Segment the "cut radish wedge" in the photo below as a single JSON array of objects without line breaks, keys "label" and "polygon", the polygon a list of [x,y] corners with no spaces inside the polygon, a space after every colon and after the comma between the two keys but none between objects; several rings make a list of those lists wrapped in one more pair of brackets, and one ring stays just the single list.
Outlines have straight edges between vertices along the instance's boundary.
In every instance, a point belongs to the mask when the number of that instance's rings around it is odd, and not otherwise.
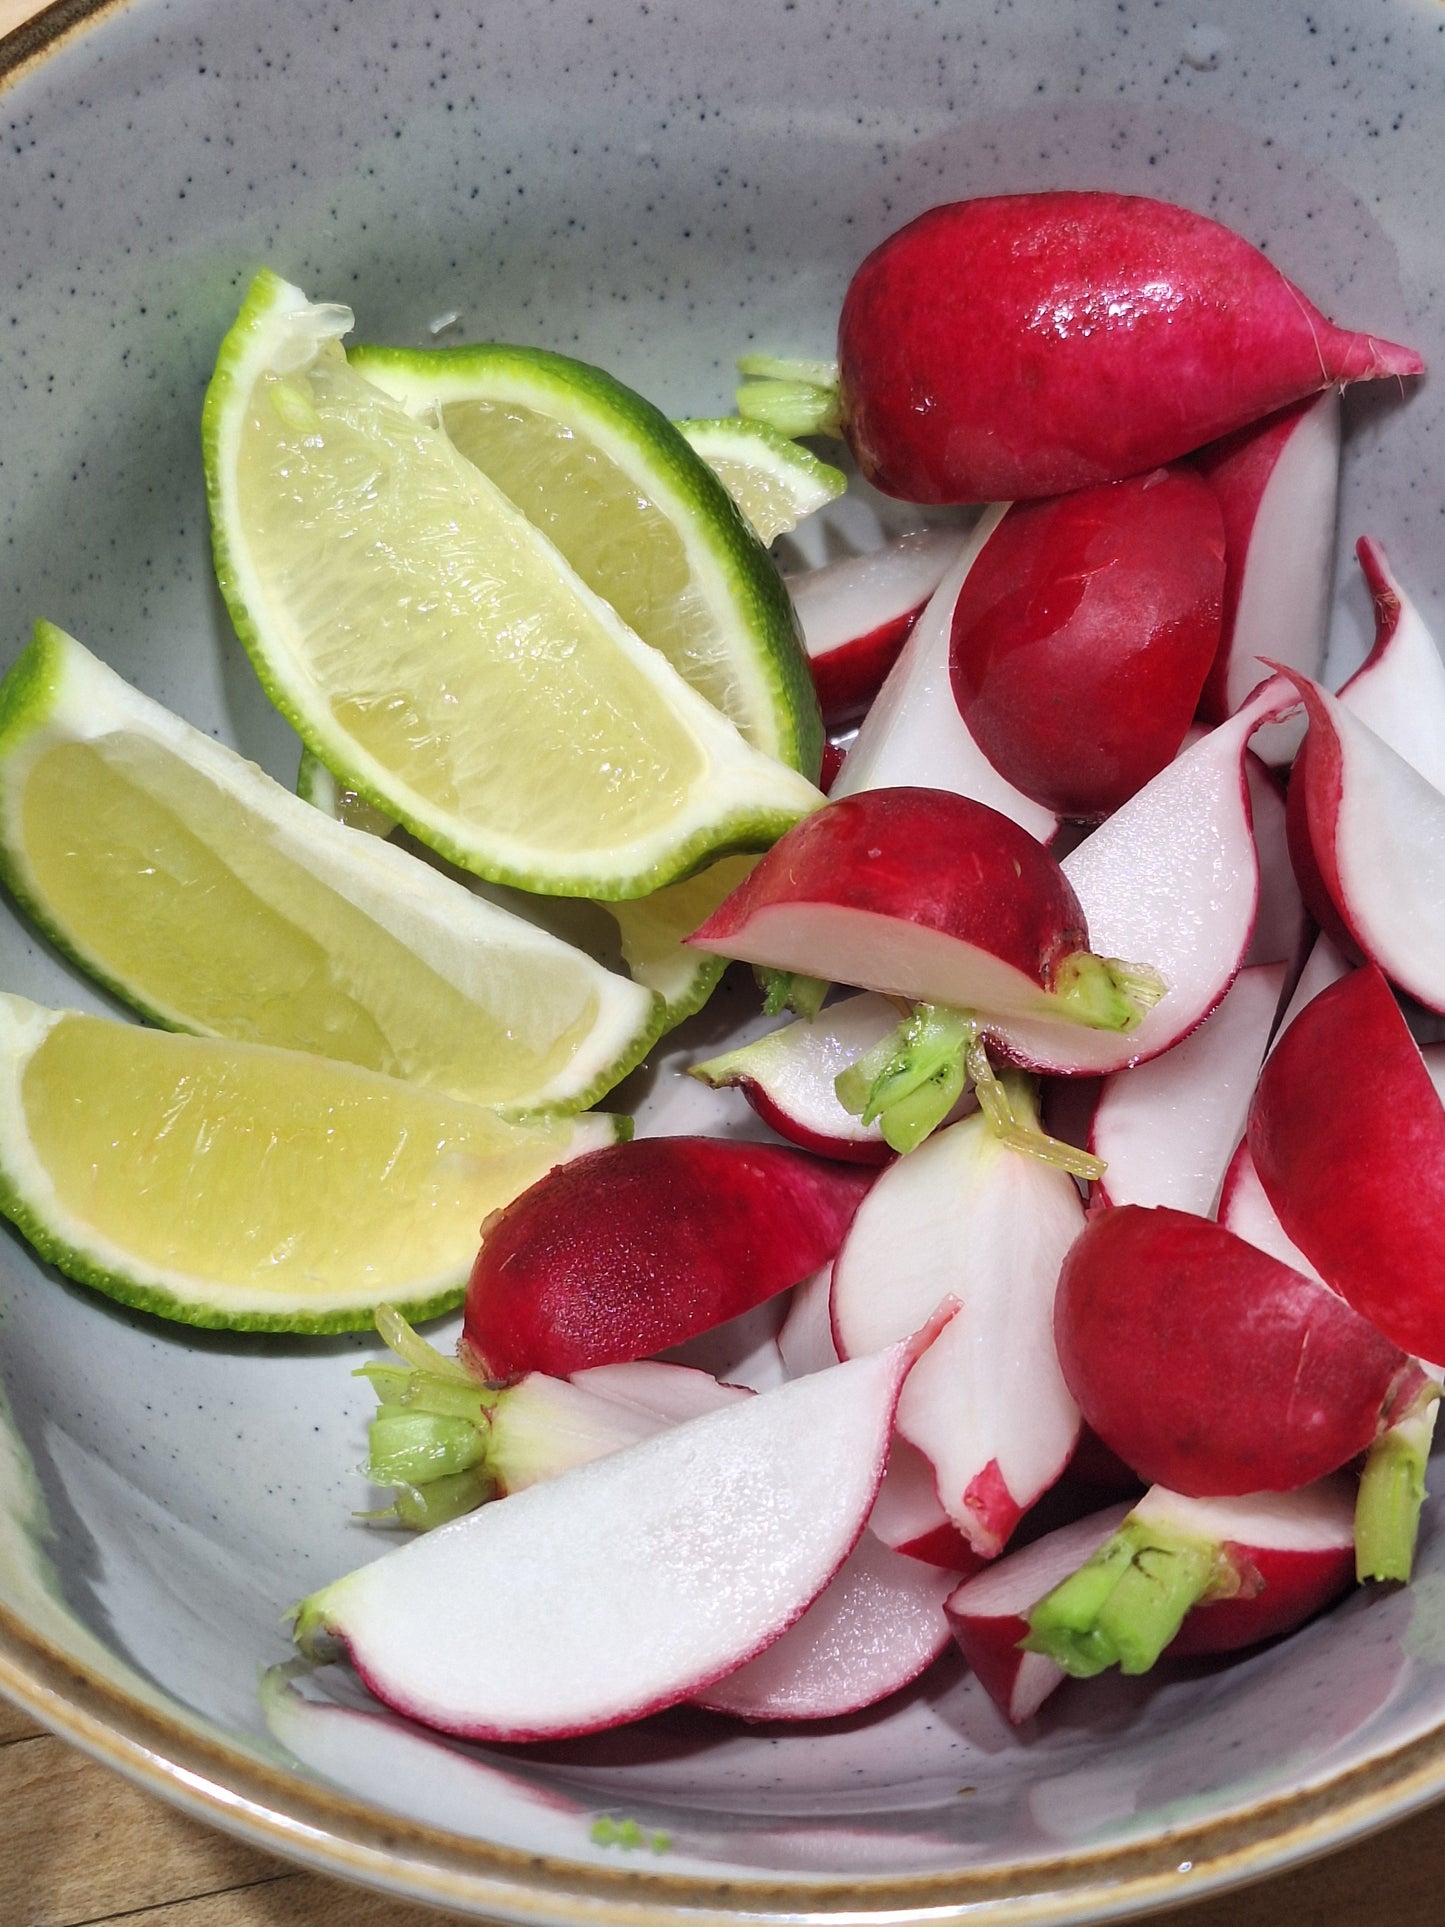
[{"label": "cut radish wedge", "polygon": [[449,1733],[515,1742],[596,1731],[696,1694],[773,1644],[822,1592],[857,1543],[881,1479],[899,1391],[918,1348],[911,1341],[730,1406],[477,1511],[327,1586],[298,1609],[297,1641],[314,1653],[339,1640],[370,1690],[394,1709]]},{"label": "cut radish wedge", "polygon": [[841,559],[784,579],[796,611],[826,726],[835,730],[859,719],[873,700],[922,612],[964,547],[968,536],[958,529],[931,529],[904,534],[878,550]]},{"label": "cut radish wedge", "polygon": [[841,1717],[877,1703],[915,1680],[949,1644],[949,1627],[942,1610],[943,1601],[956,1584],[956,1575],[889,1550],[870,1532],[865,1532],[839,1572],[801,1618],[759,1656],[693,1697],[698,1705],[750,1721],[783,1720],[799,1721]]},{"label": "cut radish wedge", "polygon": [[1376,630],[1373,647],[1363,666],[1338,690],[1338,700],[1438,790],[1445,792],[1445,660],[1420,614],[1391,571],[1385,551],[1376,540],[1362,537],[1356,550],[1373,602]]}]

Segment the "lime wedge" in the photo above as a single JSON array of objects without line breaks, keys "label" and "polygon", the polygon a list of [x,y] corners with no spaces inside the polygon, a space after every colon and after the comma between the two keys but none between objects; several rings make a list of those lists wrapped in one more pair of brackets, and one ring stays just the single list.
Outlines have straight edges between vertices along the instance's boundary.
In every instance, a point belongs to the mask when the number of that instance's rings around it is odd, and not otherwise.
[{"label": "lime wedge", "polygon": [[665,1002],[664,1030],[670,1030],[703,1007],[727,967],[727,960],[692,948],[682,940],[701,926],[742,881],[757,860],[750,855],[724,859],[695,876],[656,892],[647,898],[607,905],[618,926],[624,959],[634,982],[656,992]]},{"label": "lime wedge", "polygon": [[221,350],[205,404],[203,436],[217,573],[238,631],[272,699],[336,777],[443,856],[478,874],[543,894],[640,897],[734,850],[763,848],[822,799],[802,775],[757,750],[584,582],[554,544],[429,421],[414,418],[348,365],[338,342],[352,319],[346,309],[310,306],[302,293],[269,273],[259,276]]},{"label": "lime wedge", "polygon": [[846,491],[847,476],[770,426],[733,417],[681,420],[676,425],[690,445],[715,472],[761,541],[768,545]]},{"label": "lime wedge", "polygon": [[491,1111],[308,1054],[161,1032],[69,1011],[52,1011],[0,993],[0,1207],[45,1258],[70,1277],[157,1315],[200,1326],[312,1333],[369,1327],[377,1304],[389,1301],[414,1321],[460,1303],[479,1243],[479,1224],[557,1163],[616,1139],[624,1121],[600,1114],[521,1125]]},{"label": "lime wedge", "polygon": [[346,826],[376,836],[387,837],[396,826],[394,820],[340,783],[310,751],[302,746],[295,792],[301,799]]},{"label": "lime wedge", "polygon": [[593,1103],[643,1057],[664,1021],[661,1001],[562,941],[482,899],[412,855],[332,822],[250,764],[136,691],[63,632],[44,622],[0,688],[0,875],[56,945],[142,1012],[171,1028],[319,1053],[480,1104],[571,1110]]},{"label": "lime wedge", "polygon": [[[489,344],[428,351],[355,346],[349,363],[419,419],[438,419],[454,447],[483,472],[564,555],[580,577],[763,752],[815,778],[822,752],[822,723],[800,633],[779,573],[710,463],[690,447],[690,439],[645,399],[590,364],[545,351]],[[814,459],[777,436],[785,455],[772,457],[774,469]],[[764,465],[755,443],[753,468]]]}]

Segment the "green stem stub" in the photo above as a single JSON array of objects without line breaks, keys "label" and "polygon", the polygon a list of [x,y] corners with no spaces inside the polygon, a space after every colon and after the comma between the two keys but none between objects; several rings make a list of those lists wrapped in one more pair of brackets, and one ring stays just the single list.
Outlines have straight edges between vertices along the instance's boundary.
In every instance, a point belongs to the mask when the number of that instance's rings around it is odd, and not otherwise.
[{"label": "green stem stub", "polygon": [[1039,1126],[1035,1081],[1017,1072],[994,1073],[981,1037],[974,1040],[966,1055],[966,1063],[978,1103],[995,1135],[1009,1148],[1051,1164],[1089,1183],[1102,1178],[1106,1167],[1104,1161],[1083,1150],[1046,1134]]},{"label": "green stem stub", "polygon": [[1117,959],[1100,957],[1081,950],[1064,959],[1055,972],[1050,994],[1051,1014],[1096,1029],[1125,1034],[1137,1028],[1146,1012],[1159,1002],[1168,988],[1163,979],[1149,966],[1129,964]]},{"label": "green stem stub", "polygon": [[1045,1654],[1074,1677],[1091,1677],[1117,1664],[1126,1675],[1147,1672],[1174,1637],[1191,1607],[1206,1597],[1230,1590],[1235,1577],[1221,1546],[1174,1533],[1157,1521],[1146,1522],[1131,1514],[1112,1537],[1082,1567],[1042,1599],[1029,1614],[1030,1633],[1019,1643],[1022,1650]]},{"label": "green stem stub", "polygon": [[841,432],[842,410],[837,364],[816,361],[790,360],[764,355],[743,356],[736,365],[744,381],[735,394],[738,413],[746,420],[762,423],[791,438],[813,435],[838,436]]},{"label": "green stem stub", "polygon": [[489,1464],[493,1415],[503,1393],[484,1384],[464,1367],[429,1346],[391,1306],[381,1306],[376,1316],[377,1329],[403,1364],[374,1363],[360,1368],[355,1375],[367,1379],[378,1399],[378,1409],[369,1426],[369,1455],[365,1473],[373,1484],[394,1489],[392,1506],[363,1516],[373,1522],[398,1524],[422,1532],[474,1509],[495,1495],[496,1481]]},{"label": "green stem stub", "polygon": [[791,1009],[798,1017],[810,1021],[816,1017],[831,985],[825,980],[763,966],[756,966],[755,975],[764,995],[764,1015],[779,1015]]},{"label": "green stem stub", "polygon": [[1410,1579],[1421,1510],[1426,1494],[1425,1473],[1441,1395],[1439,1386],[1432,1383],[1417,1397],[1403,1417],[1379,1436],[1369,1450],[1357,1495],[1355,1515],[1356,1572],[1358,1580],[1406,1581]]},{"label": "green stem stub", "polygon": [[920,1003],[899,1026],[835,1079],[835,1092],[842,1107],[868,1125],[878,1121],[886,1143],[901,1154],[913,1149],[943,1121],[964,1091],[967,1078],[965,1059],[977,1036],[977,1022],[969,1015],[941,1006]]}]

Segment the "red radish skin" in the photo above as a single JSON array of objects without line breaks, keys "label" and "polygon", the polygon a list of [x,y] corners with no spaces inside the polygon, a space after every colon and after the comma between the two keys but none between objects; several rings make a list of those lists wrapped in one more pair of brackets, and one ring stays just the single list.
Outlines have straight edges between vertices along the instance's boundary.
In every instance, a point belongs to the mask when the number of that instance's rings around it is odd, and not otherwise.
[{"label": "red radish skin", "polygon": [[1181,746],[1218,648],[1225,573],[1224,527],[1218,503],[1206,482],[1181,466],[1047,500],[1014,503],[987,543],[960,591],[953,618],[949,674],[958,711],[986,756],[1009,782],[1059,816],[1088,820],[1108,816],[1167,764]]},{"label": "red radish skin", "polygon": [[925,1338],[735,1403],[483,1508],[394,1551],[316,1593],[299,1609],[296,1638],[314,1656],[339,1641],[369,1690],[394,1710],[459,1737],[513,1742],[567,1737],[612,1727],[698,1694],[773,1644],[805,1613],[856,1546],[881,1480],[901,1385]]},{"label": "red radish skin", "polygon": [[878,691],[930,598],[963,549],[965,538],[957,529],[938,529],[908,533],[879,550],[844,558],[784,579],[797,615],[826,726],[835,730],[860,720]]},{"label": "red radish skin", "polygon": [[1402,989],[1432,1010],[1445,1011],[1445,796],[1337,698],[1306,678],[1296,677],[1309,717],[1309,731],[1291,785],[1291,850],[1301,872],[1301,889],[1313,909],[1322,888],[1335,914],[1321,924],[1339,939],[1340,933]]},{"label": "red radish skin", "polygon": [[1261,1184],[1286,1233],[1334,1289],[1394,1342],[1422,1358],[1445,1361],[1445,1112],[1425,1062],[1380,971],[1366,965],[1324,991],[1296,1017],[1269,1056],[1251,1108],[1247,1141]]},{"label": "red radish skin", "polygon": [[1088,951],[1083,913],[1058,864],[1030,836],[1001,813],[950,792],[907,788],[865,791],[830,802],[782,837],[689,942],[700,949],[805,975],[832,977],[888,994],[988,1012],[1045,1015],[1056,978],[1071,959]]},{"label": "red radish skin", "polygon": [[1367,1447],[1422,1387],[1420,1368],[1342,1299],[1208,1220],[1173,1210],[1124,1205],[1094,1216],[1063,1262],[1055,1307],[1055,1336],[1064,1376],[1088,1423],[1141,1476],[1194,1498],[1292,1490],[1328,1475]]},{"label": "red radish skin", "polygon": [[695,1697],[695,1704],[748,1721],[807,1721],[842,1717],[872,1706],[913,1682],[948,1646],[949,1630],[941,1605],[957,1581],[952,1574],[889,1550],[870,1532],[865,1532],[842,1568],[805,1614],[762,1654]]},{"label": "red radish skin", "polygon": [[1040,843],[1049,844],[1060,828],[1057,817],[1007,782],[988,760],[968,730],[950,694],[949,653],[953,610],[966,578],[1008,506],[995,503],[984,510],[958,560],[943,577],[861,725],[831,794],[841,798],[865,790],[906,786],[952,790],[1002,811]]},{"label": "red radish skin", "polygon": [[[1340,423],[1339,391],[1331,388],[1315,398],[1296,404],[1199,452],[1194,463],[1219,500],[1225,533],[1226,571],[1221,645],[1202,692],[1199,715],[1209,723],[1222,722],[1260,681],[1266,659],[1282,662],[1312,677],[1320,673],[1326,637],[1338,494]],[[1301,727],[1288,725],[1261,730],[1253,747],[1271,765],[1288,764],[1299,742]]]},{"label": "red radish skin", "polygon": [[924,504],[1056,495],[1152,470],[1301,398],[1346,381],[1420,374],[1423,360],[1411,350],[1334,327],[1255,247],[1212,220],[1156,200],[1100,192],[1049,192],[965,201],[935,208],[889,237],[858,268],[844,300],[838,337],[844,430],[864,475],[885,492]]},{"label": "red radish skin", "polygon": [[812,1273],[833,1256],[874,1173],[810,1158],[801,1152],[767,1145],[684,1136],[613,1145],[560,1168],[572,1174],[570,1184],[538,1183],[488,1222],[468,1287],[461,1350],[482,1375],[505,1379],[538,1369],[562,1376],[588,1367],[646,1356],[736,1317]]}]

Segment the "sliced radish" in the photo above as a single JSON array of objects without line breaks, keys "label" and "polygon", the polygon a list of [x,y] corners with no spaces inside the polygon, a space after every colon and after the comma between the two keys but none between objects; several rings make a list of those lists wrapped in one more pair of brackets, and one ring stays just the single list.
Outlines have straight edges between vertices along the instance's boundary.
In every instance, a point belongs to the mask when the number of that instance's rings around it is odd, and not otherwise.
[{"label": "sliced radish", "polygon": [[1285,975],[1283,963],[1244,968],[1210,1018],[1174,1049],[1106,1081],[1095,1111],[1089,1146],[1107,1167],[1098,1189],[1104,1202],[1165,1205],[1202,1215],[1212,1212],[1228,1162],[1243,1133],[1255,1082],[1274,1024]]},{"label": "sliced radish", "polygon": [[949,1632],[942,1602],[955,1585],[957,1576],[887,1549],[872,1532],[865,1532],[836,1576],[795,1624],[756,1658],[694,1696],[696,1704],[750,1721],[826,1719],[859,1712],[907,1686],[948,1646]]},{"label": "sliced radish", "polygon": [[1281,963],[1296,971],[1308,949],[1313,929],[1289,851],[1286,794],[1281,783],[1254,752],[1253,744],[1261,732],[1257,732],[1245,761],[1260,879],[1258,909],[1246,961],[1249,965]]},{"label": "sliced radish", "polygon": [[1084,1220],[1074,1181],[1055,1167],[1000,1144],[981,1115],[949,1127],[883,1172],[854,1221],[833,1268],[832,1315],[835,1341],[842,1356],[862,1356],[916,1328],[951,1297],[961,1307],[914,1373],[899,1408],[898,1429],[933,1465],[938,1495],[953,1522],[979,1555],[995,1557],[1022,1514],[1061,1474],[1078,1440],[1079,1416],[1055,1359],[1052,1337],[1053,1298],[1060,1265]]},{"label": "sliced radish", "polygon": [[697,1694],[762,1651],[798,1620],[837,1572],[858,1540],[881,1479],[898,1395],[917,1348],[911,1341],[734,1404],[477,1511],[331,1584],[302,1604],[297,1640],[313,1654],[339,1640],[370,1690],[400,1713],[462,1737],[515,1742],[598,1731]]},{"label": "sliced radish", "polygon": [[1376,627],[1373,647],[1365,662],[1338,691],[1339,702],[1399,754],[1436,789],[1445,792],[1445,659],[1415,606],[1395,578],[1381,543],[1367,537],[1359,541],[1356,552],[1372,596]]},{"label": "sliced radish", "polygon": [[957,529],[918,530],[896,538],[880,549],[842,559],[783,578],[795,608],[826,725],[833,730],[860,719],[874,698],[922,612],[952,564],[959,558],[967,537]]},{"label": "sliced radish", "polygon": [[[1340,435],[1339,391],[1331,387],[1199,452],[1193,459],[1220,502],[1224,523],[1227,565],[1222,644],[1203,691],[1199,713],[1210,722],[1223,722],[1260,682],[1268,659],[1318,677],[1326,639],[1338,495]],[[1254,752],[1272,766],[1290,763],[1303,729],[1295,722],[1263,728],[1254,740]]]}]

